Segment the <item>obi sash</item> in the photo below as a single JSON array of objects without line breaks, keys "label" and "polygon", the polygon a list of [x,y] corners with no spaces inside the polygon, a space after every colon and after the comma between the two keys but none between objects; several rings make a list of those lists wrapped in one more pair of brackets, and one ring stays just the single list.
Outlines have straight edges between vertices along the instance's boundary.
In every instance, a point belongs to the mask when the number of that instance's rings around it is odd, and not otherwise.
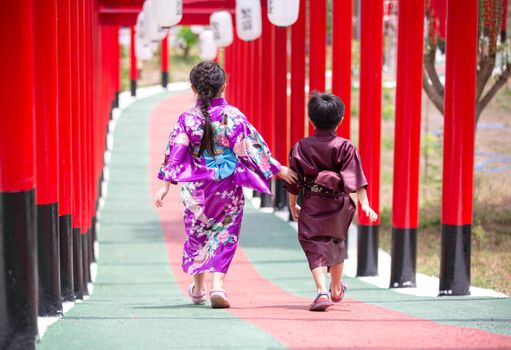
[{"label": "obi sash", "polygon": [[215,179],[224,179],[233,174],[237,164],[238,159],[232,149],[227,147],[216,147],[216,150],[224,151],[213,156],[210,155],[206,149],[201,156],[205,159],[206,167],[215,170]]}]

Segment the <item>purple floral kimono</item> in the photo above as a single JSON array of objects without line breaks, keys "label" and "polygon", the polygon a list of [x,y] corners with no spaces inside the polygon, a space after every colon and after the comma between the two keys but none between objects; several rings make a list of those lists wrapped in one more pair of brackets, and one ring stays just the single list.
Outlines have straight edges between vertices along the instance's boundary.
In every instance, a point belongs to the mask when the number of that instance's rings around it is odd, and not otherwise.
[{"label": "purple floral kimono", "polygon": [[181,115],[170,135],[163,163],[158,174],[159,179],[174,183],[181,182],[181,196],[184,207],[184,221],[187,238],[185,242],[182,265],[184,272],[191,274],[197,274],[205,272],[227,272],[235,252],[240,231],[244,202],[242,187],[246,187],[270,194],[269,181],[280,169],[280,164],[272,157],[266,144],[257,131],[237,108],[228,104],[224,98],[211,99],[209,110],[211,123],[214,129],[216,156],[212,157],[205,152],[201,157],[197,157],[198,151],[203,134],[204,118],[198,106],[192,108]]}]

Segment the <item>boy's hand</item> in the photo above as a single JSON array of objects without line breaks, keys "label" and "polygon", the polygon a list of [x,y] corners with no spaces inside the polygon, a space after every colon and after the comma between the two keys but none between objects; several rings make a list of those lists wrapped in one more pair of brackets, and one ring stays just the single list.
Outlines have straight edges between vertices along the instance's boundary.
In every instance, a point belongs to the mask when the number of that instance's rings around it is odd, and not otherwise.
[{"label": "boy's hand", "polygon": [[301,207],[299,205],[295,204],[295,205],[290,207],[291,213],[294,220],[294,221],[298,221],[299,220],[299,216],[301,209]]},{"label": "boy's hand", "polygon": [[364,212],[371,222],[375,222],[378,218],[378,214],[368,205],[365,205],[361,207],[362,211]]},{"label": "boy's hand", "polygon": [[297,182],[299,180],[298,175],[297,173],[285,166],[281,166],[281,168],[277,175],[288,183],[293,184]]},{"label": "boy's hand", "polygon": [[164,207],[163,206],[163,200],[168,193],[169,189],[168,187],[164,186],[155,194],[154,199],[154,204],[156,208]]}]

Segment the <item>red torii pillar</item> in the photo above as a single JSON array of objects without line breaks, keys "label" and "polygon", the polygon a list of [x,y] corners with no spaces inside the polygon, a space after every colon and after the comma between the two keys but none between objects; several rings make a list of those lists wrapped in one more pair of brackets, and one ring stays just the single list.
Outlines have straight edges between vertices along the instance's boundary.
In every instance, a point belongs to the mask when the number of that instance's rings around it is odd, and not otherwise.
[{"label": "red torii pillar", "polygon": [[[314,91],[325,92],[326,49],[326,0],[309,0],[309,7],[310,8],[309,17],[309,95]],[[312,123],[309,123],[309,135],[313,135],[314,129]]]},{"label": "red torii pillar", "polygon": [[136,34],[135,27],[131,27],[130,30],[130,82],[130,86],[131,96],[135,97],[136,96],[137,84],[138,75],[137,68],[137,59],[135,53],[136,38]]},{"label": "red torii pillar", "polygon": [[3,298],[2,302],[9,307],[0,307],[0,317],[3,329],[0,335],[0,347],[22,349],[34,349],[37,336],[37,252],[35,192],[35,132],[33,78],[33,0],[22,0],[5,2],[0,13],[0,30],[4,33],[10,33],[0,40],[0,75],[2,79],[0,86],[0,102],[4,116],[0,130],[0,223],[0,249],[3,253],[0,257],[0,293]]},{"label": "red torii pillar", "polygon": [[[274,47],[275,73],[275,151],[275,158],[284,165],[287,165],[288,154],[289,150],[289,125],[287,109],[288,100],[287,93],[287,27],[274,27],[275,37]],[[285,181],[279,178],[275,180],[275,201],[274,206],[278,209],[283,209],[287,207],[287,192],[284,187]]]},{"label": "red torii pillar", "polygon": [[[380,151],[381,133],[381,97],[382,75],[382,49],[383,35],[382,31],[383,11],[383,0],[366,0],[361,2],[360,76],[360,105],[359,150],[365,173],[369,184],[367,191],[369,202],[372,208],[379,214]],[[360,209],[358,215],[358,223],[357,276],[373,276],[378,274],[378,236],[379,220],[372,224]]]},{"label": "red torii pillar", "polygon": [[169,35],[171,34],[167,34],[163,40],[161,42],[161,82],[162,86],[166,89],[169,81],[168,78],[169,78],[168,71],[168,43]]},{"label": "red torii pillar", "polygon": [[72,134],[71,85],[71,38],[70,7],[71,0],[57,0],[57,13],[58,19],[57,23],[58,43],[58,90],[59,140],[58,144],[59,150],[59,208],[60,262],[61,294],[64,301],[74,301],[73,281],[72,228],[72,200],[73,196],[72,177],[72,165],[73,161],[72,146],[73,139]]},{"label": "red torii pillar", "polygon": [[[262,101],[265,108],[265,117],[262,121],[262,127],[260,131],[268,146],[273,154],[275,153],[275,78],[275,34],[274,27],[271,23],[266,15],[262,15],[262,73],[260,79],[265,82],[262,88]],[[266,194],[261,194],[261,207],[272,207],[272,197]],[[262,13],[267,14],[267,3],[262,3]]]},{"label": "red torii pillar", "polygon": [[395,126],[394,166],[392,224],[392,257],[390,287],[416,287],[416,262],[418,210],[420,150],[422,79],[424,0],[418,0],[414,2],[400,0],[399,5],[397,75]]},{"label": "red torii pillar", "polygon": [[306,56],[306,4],[306,0],[300,1],[299,15],[296,23],[291,28],[291,81],[290,126],[290,145],[294,145],[298,140],[304,137],[306,121],[305,114],[305,87],[306,81],[305,76],[306,64],[305,66]]},{"label": "red torii pillar", "polygon": [[82,218],[82,224],[79,237],[81,241],[80,246],[81,251],[82,273],[82,292],[84,296],[88,295],[87,280],[87,256],[84,254],[86,242],[84,242],[84,236],[87,232],[89,225],[88,219],[89,213],[89,205],[88,207],[90,193],[88,187],[88,176],[89,168],[87,143],[89,142],[88,137],[88,125],[87,120],[90,116],[89,115],[88,89],[87,54],[86,37],[87,33],[86,22],[88,14],[87,5],[85,2],[79,5],[80,14],[78,18],[79,24],[79,43],[80,77],[81,91],[80,95],[82,111],[80,121],[80,148],[82,165],[81,169],[81,181],[80,185],[82,189],[82,208],[81,212]]},{"label": "red torii pillar", "polygon": [[353,7],[352,0],[332,0],[332,93],[340,97],[344,103],[345,107],[343,121],[337,131],[339,136],[349,139],[350,135],[351,103],[351,61],[352,39],[352,26]]},{"label": "red torii pillar", "polygon": [[478,16],[478,0],[450,0],[447,4],[446,65],[444,133],[442,203],[442,241],[439,295],[466,295],[470,293],[470,253],[472,214],[474,158],[476,82],[476,71]]},{"label": "red torii pillar", "polygon": [[37,170],[37,191],[36,195],[37,209],[38,253],[38,280],[39,284],[38,307],[40,316],[55,316],[62,313],[62,307],[60,287],[59,234],[58,161],[58,120],[57,97],[57,3],[52,0],[34,2],[34,24],[36,28],[34,38],[35,65],[34,69],[36,132],[37,156],[36,160]]},{"label": "red torii pillar", "polygon": [[81,120],[84,116],[81,97],[83,90],[81,83],[82,79],[80,72],[81,68],[82,54],[79,43],[80,39],[80,19],[81,13],[77,2],[71,1],[71,16],[74,20],[71,21],[72,28],[71,29],[71,62],[74,62],[71,66],[72,101],[73,117],[72,125],[73,145],[73,187],[74,191],[73,202],[73,273],[74,291],[76,299],[83,299],[83,273],[81,229],[83,222],[82,212],[83,208],[82,174],[81,170],[83,162],[81,154],[82,141],[81,128]]}]

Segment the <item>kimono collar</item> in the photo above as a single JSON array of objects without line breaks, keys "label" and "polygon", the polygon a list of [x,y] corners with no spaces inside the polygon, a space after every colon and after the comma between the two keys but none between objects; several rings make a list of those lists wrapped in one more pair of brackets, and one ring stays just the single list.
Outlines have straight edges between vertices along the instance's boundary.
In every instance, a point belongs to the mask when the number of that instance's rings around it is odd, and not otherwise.
[{"label": "kimono collar", "polygon": [[[222,105],[226,105],[228,104],[225,98],[221,97],[219,98],[214,98],[210,99],[210,106],[213,107]],[[197,100],[197,106],[199,106],[201,105],[201,101],[199,100]]]},{"label": "kimono collar", "polygon": [[315,129],[314,134],[314,136],[321,137],[337,137],[336,130],[331,130]]}]

